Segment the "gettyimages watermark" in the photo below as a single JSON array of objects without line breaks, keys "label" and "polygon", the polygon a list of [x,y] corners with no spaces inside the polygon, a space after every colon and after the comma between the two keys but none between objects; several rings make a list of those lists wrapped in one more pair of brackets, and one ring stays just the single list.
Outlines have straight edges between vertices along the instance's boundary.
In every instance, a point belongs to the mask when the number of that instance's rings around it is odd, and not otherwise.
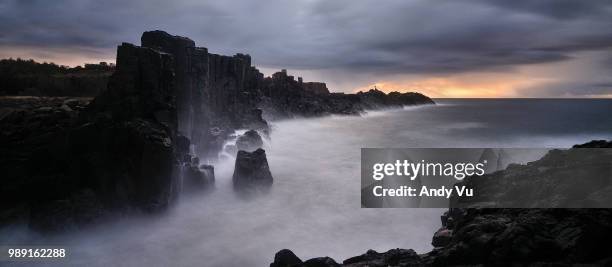
[{"label": "gettyimages watermark", "polygon": [[395,149],[361,148],[361,206],[367,208],[465,208],[470,207],[493,208],[612,208],[612,149],[596,148],[553,149],[549,148],[418,148]]}]

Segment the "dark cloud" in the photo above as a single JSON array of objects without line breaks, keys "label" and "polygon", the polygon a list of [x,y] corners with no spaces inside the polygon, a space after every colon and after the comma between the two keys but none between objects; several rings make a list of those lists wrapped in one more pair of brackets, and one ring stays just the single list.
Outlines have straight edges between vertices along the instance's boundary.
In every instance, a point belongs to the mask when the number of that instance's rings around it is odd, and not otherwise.
[{"label": "dark cloud", "polygon": [[574,82],[566,81],[562,82],[558,82],[537,86],[526,88],[521,91],[522,95],[528,97],[548,97],[552,96],[563,97],[585,97],[612,96],[612,80],[605,82],[597,82],[593,83],[576,81]]},{"label": "dark cloud", "polygon": [[591,18],[594,16],[609,16],[612,6],[612,2],[605,0],[590,0],[586,1],[572,0],[514,0],[510,1],[504,0],[479,0],[481,3],[486,4],[494,5],[516,11],[548,16],[558,19],[574,19],[587,17]]},{"label": "dark cloud", "polygon": [[497,71],[510,70],[515,66],[563,61],[571,58],[575,53],[590,50],[602,50],[612,48],[612,1],[576,1],[556,0],[532,1],[478,0],[456,1],[408,1],[402,0],[368,1],[337,0],[265,1],[212,1],[190,0],[179,1],[143,0],[130,1],[60,0],[54,1],[38,0],[7,0],[0,2],[0,46],[29,46],[44,49],[54,47],[87,49],[112,52],[117,44],[124,41],[137,43],[142,30],[160,29],[179,35],[187,36],[214,52],[228,54],[246,52],[252,55],[256,64],[265,67],[328,71],[342,70],[348,73],[389,74],[449,74],[473,71]]}]

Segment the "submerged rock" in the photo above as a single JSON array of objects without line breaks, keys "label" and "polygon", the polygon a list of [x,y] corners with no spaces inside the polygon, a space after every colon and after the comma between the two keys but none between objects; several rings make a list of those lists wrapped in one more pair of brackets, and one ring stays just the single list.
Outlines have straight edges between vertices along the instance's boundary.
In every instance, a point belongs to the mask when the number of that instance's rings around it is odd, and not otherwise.
[{"label": "submerged rock", "polygon": [[261,137],[257,131],[253,130],[249,130],[242,135],[237,138],[236,142],[236,146],[238,150],[243,150],[249,152],[250,152],[257,150],[255,149],[262,148],[263,144],[263,141]]},{"label": "submerged rock", "polygon": [[234,188],[239,189],[244,189],[256,186],[270,186],[273,182],[273,178],[270,171],[265,152],[266,151],[260,148],[252,152],[248,152],[240,150],[237,155],[233,177]]}]

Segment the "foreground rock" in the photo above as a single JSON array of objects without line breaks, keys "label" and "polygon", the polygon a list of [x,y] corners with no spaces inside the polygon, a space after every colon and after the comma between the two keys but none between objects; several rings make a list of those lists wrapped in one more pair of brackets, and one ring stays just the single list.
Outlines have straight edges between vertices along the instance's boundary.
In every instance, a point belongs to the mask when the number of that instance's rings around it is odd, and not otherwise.
[{"label": "foreground rock", "polygon": [[278,252],[275,256],[274,262],[270,264],[270,267],[338,267],[342,266],[359,267],[375,267],[398,266],[419,266],[423,265],[423,261],[419,255],[413,250],[399,249],[393,249],[383,253],[379,253],[373,250],[369,250],[364,254],[344,260],[342,264],[338,264],[334,259],[327,257],[322,257],[310,259],[303,262],[290,250],[285,249]]},{"label": "foreground rock", "polygon": [[[495,266],[521,265],[533,264],[547,266],[571,266],[578,264],[605,266],[612,264],[612,249],[606,245],[612,236],[612,211],[599,209],[586,209],[580,210],[560,209],[468,209],[462,220],[458,221],[451,239],[444,241],[445,246],[437,248],[428,253],[417,255],[413,250],[395,249],[381,254],[371,250],[362,255],[345,260],[339,265],[329,258],[324,264],[314,265],[306,265],[308,261],[291,265],[281,257],[275,257],[275,261],[270,266],[403,266],[470,266],[474,265]],[[320,258],[315,258],[314,261],[321,262]]]},{"label": "foreground rock", "polygon": [[[430,252],[418,255],[411,250],[393,250],[383,253],[369,251],[363,255],[345,260],[341,266],[464,266],[481,265],[488,266],[531,265],[554,266],[569,266],[584,264],[588,265],[607,266],[612,264],[612,247],[607,245],[612,238],[612,209],[536,209],[452,208],[442,216],[442,227],[433,236],[432,243],[436,248]],[[521,179],[532,180],[538,178],[530,175],[532,166],[536,166],[551,171],[555,169],[551,164],[559,163],[556,169],[568,167],[584,156],[573,149],[563,151],[552,151],[543,158],[528,165],[512,166],[501,172],[507,172],[505,176],[496,179],[514,179],[519,185]],[[612,141],[593,141],[588,143],[574,146],[576,148],[612,148]],[[274,266],[293,266],[284,264],[280,256],[278,261],[275,257]],[[608,171],[606,183],[598,190],[604,190],[611,183]],[[500,171],[482,177],[499,175]],[[303,262],[294,266],[308,266]],[[563,184],[564,180],[556,180],[559,185]],[[338,266],[332,263],[321,266]],[[550,176],[539,176],[540,180]],[[561,185],[553,190],[565,188]]]},{"label": "foreground rock", "polygon": [[481,193],[473,197],[459,197],[455,195],[451,198],[451,207],[468,208],[502,207],[523,208],[551,207],[555,208],[564,207],[576,208],[580,207],[603,208],[609,207],[612,202],[612,150],[608,149],[611,142],[601,141],[594,141],[568,149],[554,149],[549,151],[540,159],[523,165],[511,164],[503,170],[481,176],[468,177],[455,185],[471,188]]},{"label": "foreground rock", "polygon": [[260,148],[252,152],[248,152],[240,150],[237,155],[233,177],[234,188],[238,190],[257,188],[266,188],[273,184],[273,178],[270,171],[267,160],[265,150]]}]

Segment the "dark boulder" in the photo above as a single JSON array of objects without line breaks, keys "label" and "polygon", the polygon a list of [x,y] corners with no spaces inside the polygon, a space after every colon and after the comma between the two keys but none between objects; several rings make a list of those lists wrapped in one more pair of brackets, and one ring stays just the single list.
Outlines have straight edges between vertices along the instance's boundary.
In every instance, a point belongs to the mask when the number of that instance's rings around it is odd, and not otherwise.
[{"label": "dark boulder", "polygon": [[449,244],[452,238],[452,230],[446,228],[442,228],[435,232],[435,233],[432,239],[432,243],[431,244],[435,247],[443,247]]},{"label": "dark boulder", "polygon": [[286,267],[299,266],[303,263],[302,260],[297,257],[291,250],[287,249],[284,249],[279,251],[275,254],[274,261],[274,262],[270,264],[270,267]]},{"label": "dark boulder", "polygon": [[262,148],[263,144],[263,141],[261,137],[257,131],[253,130],[249,130],[242,135],[237,138],[236,142],[236,146],[238,150],[243,150],[249,152],[255,151],[257,149]]},{"label": "dark boulder", "polygon": [[257,186],[270,186],[273,182],[273,178],[270,171],[267,160],[265,150],[260,148],[252,152],[248,152],[240,150],[237,155],[233,177],[233,181],[235,189],[243,189]]}]

